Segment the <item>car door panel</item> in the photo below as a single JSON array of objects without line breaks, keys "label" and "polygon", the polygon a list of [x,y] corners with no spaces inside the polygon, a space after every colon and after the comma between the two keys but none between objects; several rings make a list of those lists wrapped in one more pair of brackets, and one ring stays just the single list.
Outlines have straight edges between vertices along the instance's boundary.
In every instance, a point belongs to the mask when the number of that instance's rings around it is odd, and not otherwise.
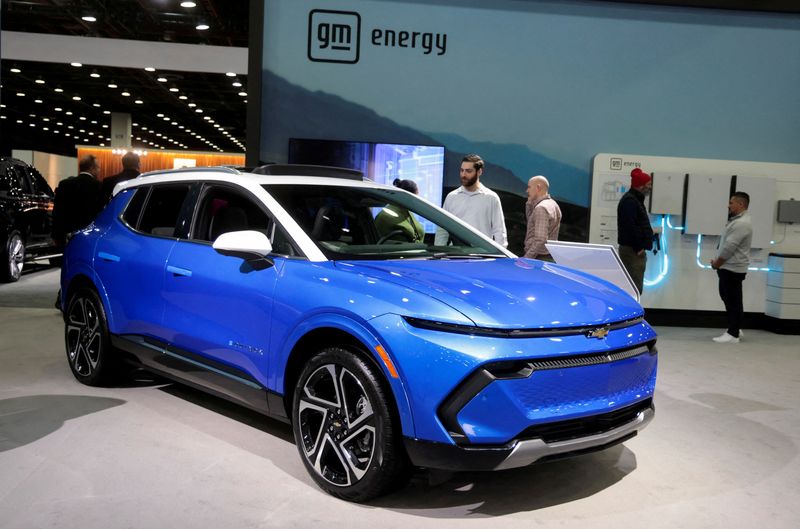
[{"label": "car door panel", "polygon": [[136,334],[163,339],[165,332],[162,324],[164,305],[163,296],[164,274],[167,258],[175,243],[174,239],[162,238],[135,233],[117,221],[97,243],[95,258],[95,269],[107,293],[109,302],[111,332],[115,334]]},{"label": "car door panel", "polygon": [[254,269],[241,258],[225,256],[218,253],[206,242],[179,241],[173,248],[166,264],[163,289],[164,307],[164,326],[168,331],[167,341],[177,348],[198,354],[212,361],[239,369],[265,384],[271,314],[275,287],[283,261],[277,258],[274,265],[260,270]]}]

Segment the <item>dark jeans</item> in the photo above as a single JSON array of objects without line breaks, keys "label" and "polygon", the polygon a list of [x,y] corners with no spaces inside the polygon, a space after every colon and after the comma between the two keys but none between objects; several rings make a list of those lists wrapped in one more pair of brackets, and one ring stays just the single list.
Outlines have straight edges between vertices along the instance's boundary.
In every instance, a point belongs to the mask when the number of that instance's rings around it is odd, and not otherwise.
[{"label": "dark jeans", "polygon": [[743,301],[742,284],[747,273],[738,273],[723,269],[718,269],[717,272],[719,280],[719,294],[725,306],[727,315],[728,325],[727,333],[738,338],[743,314]]},{"label": "dark jeans", "polygon": [[630,246],[620,245],[618,251],[619,256],[628,273],[636,286],[640,294],[643,292],[643,280],[647,262],[646,251],[640,255]]}]

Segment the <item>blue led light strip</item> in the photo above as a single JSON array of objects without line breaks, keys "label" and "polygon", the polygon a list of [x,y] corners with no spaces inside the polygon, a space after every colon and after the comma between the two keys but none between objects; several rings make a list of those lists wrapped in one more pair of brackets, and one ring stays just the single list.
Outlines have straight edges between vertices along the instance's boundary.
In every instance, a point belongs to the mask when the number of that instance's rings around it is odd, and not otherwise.
[{"label": "blue led light strip", "polygon": [[[701,268],[707,269],[711,268],[710,264],[705,265],[701,262],[700,258],[701,250],[702,234],[698,234],[697,239],[696,260],[696,264]],[[748,271],[760,271],[769,272],[771,268],[767,267],[748,267]]]},{"label": "blue led light strip", "polygon": [[670,220],[670,215],[667,215],[666,218],[666,223],[669,228],[675,230],[682,230],[685,228],[681,226],[681,227],[672,226]]},{"label": "blue led light strip", "polygon": [[643,282],[644,285],[650,287],[658,284],[665,279],[669,271],[669,258],[667,254],[667,240],[665,230],[665,223],[667,216],[662,216],[661,223],[660,243],[662,256],[660,271],[658,275],[653,279],[649,279],[645,278]]}]

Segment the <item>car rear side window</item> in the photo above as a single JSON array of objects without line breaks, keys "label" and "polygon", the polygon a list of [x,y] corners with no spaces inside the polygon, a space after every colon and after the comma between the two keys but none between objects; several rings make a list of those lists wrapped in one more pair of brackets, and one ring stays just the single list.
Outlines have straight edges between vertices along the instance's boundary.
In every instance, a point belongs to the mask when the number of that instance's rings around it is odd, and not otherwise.
[{"label": "car rear side window", "polygon": [[171,237],[175,236],[177,222],[179,218],[183,204],[190,189],[190,185],[185,183],[152,186],[138,225],[138,231],[159,236]]},{"label": "car rear side window", "polygon": [[148,187],[140,187],[130,191],[130,192],[135,194],[129,201],[122,215],[122,219],[127,225],[133,229],[137,229],[142,210],[150,188]]}]

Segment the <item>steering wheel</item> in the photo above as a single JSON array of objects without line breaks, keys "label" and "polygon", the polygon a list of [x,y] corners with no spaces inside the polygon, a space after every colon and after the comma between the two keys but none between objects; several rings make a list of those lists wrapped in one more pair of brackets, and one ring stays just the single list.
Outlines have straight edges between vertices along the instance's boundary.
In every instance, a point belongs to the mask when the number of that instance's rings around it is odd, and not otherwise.
[{"label": "steering wheel", "polygon": [[391,238],[396,235],[401,235],[406,236],[406,234],[403,230],[399,229],[396,229],[379,238],[376,244],[380,245],[384,243]]}]

